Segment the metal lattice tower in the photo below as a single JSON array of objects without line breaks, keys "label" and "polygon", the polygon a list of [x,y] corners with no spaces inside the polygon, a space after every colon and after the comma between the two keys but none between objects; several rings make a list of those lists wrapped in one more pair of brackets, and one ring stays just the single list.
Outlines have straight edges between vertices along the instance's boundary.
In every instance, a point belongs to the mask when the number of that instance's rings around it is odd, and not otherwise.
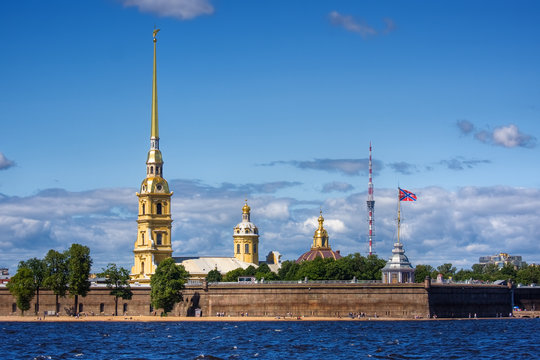
[{"label": "metal lattice tower", "polygon": [[374,236],[373,232],[374,218],[374,207],[375,203],[373,195],[372,169],[372,146],[370,141],[369,154],[369,172],[368,195],[367,205],[368,215],[368,229],[369,251],[369,255],[372,255],[373,236]]}]

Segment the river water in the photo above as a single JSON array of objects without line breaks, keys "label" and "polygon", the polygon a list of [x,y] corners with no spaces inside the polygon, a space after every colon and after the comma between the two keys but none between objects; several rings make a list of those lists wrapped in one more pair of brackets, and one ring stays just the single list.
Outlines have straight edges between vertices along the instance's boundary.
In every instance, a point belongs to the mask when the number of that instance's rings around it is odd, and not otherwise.
[{"label": "river water", "polygon": [[365,358],[390,359],[540,359],[540,319],[506,319],[474,320],[409,321],[301,321],[251,322],[27,322],[0,322],[0,359],[200,359],[361,359]]}]

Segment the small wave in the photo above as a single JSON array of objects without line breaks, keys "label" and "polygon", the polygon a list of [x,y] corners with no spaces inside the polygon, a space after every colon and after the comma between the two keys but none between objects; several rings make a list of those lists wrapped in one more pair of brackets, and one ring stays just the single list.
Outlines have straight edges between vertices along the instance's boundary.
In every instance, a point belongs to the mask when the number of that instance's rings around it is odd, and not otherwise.
[{"label": "small wave", "polygon": [[224,359],[210,355],[206,355],[202,354],[198,356],[193,360],[203,359],[216,360],[224,360]]}]

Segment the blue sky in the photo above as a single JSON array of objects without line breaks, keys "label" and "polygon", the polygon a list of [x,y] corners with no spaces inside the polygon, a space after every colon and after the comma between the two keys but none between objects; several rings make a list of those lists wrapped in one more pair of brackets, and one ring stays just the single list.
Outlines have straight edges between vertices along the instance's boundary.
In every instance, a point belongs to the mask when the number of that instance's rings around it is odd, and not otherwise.
[{"label": "blue sky", "polygon": [[13,1],[2,3],[1,17],[0,145],[0,264],[14,268],[18,261],[33,256],[42,257],[49,248],[66,249],[72,241],[90,245],[97,270],[111,262],[130,267],[136,231],[136,190],[145,175],[144,163],[149,146],[152,57],[151,31],[158,25],[158,83],[161,147],[165,159],[164,173],[175,193],[173,200],[173,247],[175,255],[232,255],[232,228],[241,218],[243,199],[248,197],[254,222],[261,228],[261,251],[279,250],[285,259],[295,259],[310,247],[318,213],[322,206],[332,247],[346,253],[367,251],[366,228],[367,161],[369,142],[373,142],[377,255],[388,258],[394,239],[397,184],[418,194],[418,202],[404,206],[404,246],[413,264],[450,262],[467,268],[481,256],[503,252],[524,256],[526,262],[540,262],[540,175],[538,138],[540,134],[540,48],[540,5],[533,1],[454,1],[450,2],[400,1],[296,1],[98,0],[94,1]]}]

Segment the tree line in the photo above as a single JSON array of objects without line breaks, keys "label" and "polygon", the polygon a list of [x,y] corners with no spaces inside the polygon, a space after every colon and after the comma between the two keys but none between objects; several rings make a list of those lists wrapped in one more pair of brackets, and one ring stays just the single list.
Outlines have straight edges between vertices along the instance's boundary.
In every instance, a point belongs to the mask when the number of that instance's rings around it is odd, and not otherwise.
[{"label": "tree line", "polygon": [[[79,296],[85,297],[90,290],[91,283],[89,279],[92,263],[89,247],[78,244],[72,244],[68,250],[61,252],[51,249],[43,259],[33,258],[20,262],[16,273],[7,284],[7,288],[15,298],[17,307],[21,310],[21,314],[30,309],[31,301],[36,298],[34,311],[37,316],[39,309],[39,298],[40,290],[49,289],[55,294],[55,312],[59,311],[59,297],[66,297],[67,294],[75,299],[73,309],[69,309],[68,313],[78,315],[78,306]],[[104,276],[107,287],[111,290],[110,294],[115,297],[115,314],[117,314],[117,306],[118,298],[130,299],[132,295],[129,285],[129,272],[123,268],[117,268],[115,264],[110,264],[97,276]]]},{"label": "tree line", "polygon": [[218,270],[213,270],[208,273],[206,280],[210,282],[236,282],[240,276],[252,276],[259,280],[263,279],[268,280],[294,281],[307,279],[312,280],[351,280],[355,278],[358,280],[380,280],[382,275],[381,270],[387,262],[376,255],[362,256],[358,252],[336,260],[329,258],[325,259],[318,257],[311,261],[304,261],[300,263],[293,261],[284,261],[277,273],[272,272],[267,264],[262,264],[257,268],[250,266],[245,269],[240,268],[230,271],[224,275],[220,274]]},{"label": "tree line", "polygon": [[460,269],[458,272],[457,268],[450,263],[446,263],[435,268],[430,265],[421,264],[416,266],[415,271],[415,276],[416,282],[423,282],[426,276],[430,276],[431,278],[435,278],[440,274],[446,279],[451,279],[457,281],[477,280],[479,281],[492,282],[498,280],[510,280],[514,283],[520,283],[525,285],[540,284],[540,266],[536,265],[525,265],[518,269],[515,268],[514,265],[506,264],[502,267],[499,267],[495,264],[476,264],[472,265],[471,269]]}]

